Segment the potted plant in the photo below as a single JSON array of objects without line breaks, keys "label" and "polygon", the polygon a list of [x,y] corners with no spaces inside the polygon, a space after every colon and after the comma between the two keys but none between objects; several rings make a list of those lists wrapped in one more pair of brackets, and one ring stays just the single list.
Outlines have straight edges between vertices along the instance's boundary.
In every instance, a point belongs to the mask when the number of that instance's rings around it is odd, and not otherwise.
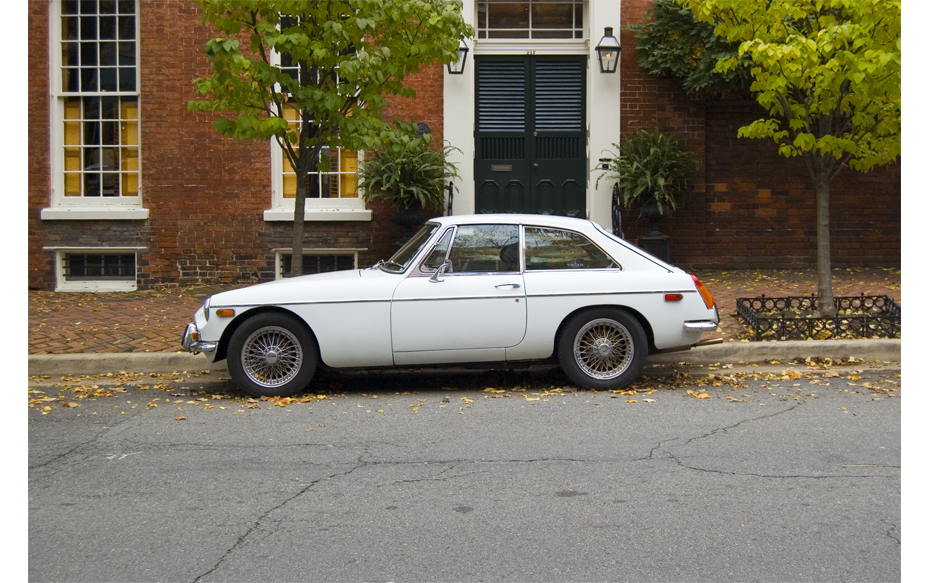
[{"label": "potted plant", "polygon": [[[605,171],[597,180],[597,185],[603,178],[616,183],[617,202],[626,210],[639,206],[639,217],[648,221],[649,231],[637,242],[644,248],[652,246],[649,250],[664,260],[668,260],[668,237],[659,232],[656,224],[659,219],[678,209],[689,193],[699,164],[690,153],[683,150],[676,138],[657,129],[651,132],[641,129],[614,145],[618,152],[600,168]],[[661,253],[663,246],[666,252]]]},{"label": "potted plant", "polygon": [[393,205],[396,211],[390,220],[405,228],[408,236],[412,233],[412,229],[425,221],[422,210],[427,207],[442,209],[445,201],[446,184],[453,178],[458,178],[457,168],[449,159],[450,152],[458,149],[448,144],[440,148],[432,145],[428,134],[421,137],[391,142],[378,151],[371,157],[360,162],[358,173],[358,187],[364,190],[364,198],[368,203],[381,196]]}]

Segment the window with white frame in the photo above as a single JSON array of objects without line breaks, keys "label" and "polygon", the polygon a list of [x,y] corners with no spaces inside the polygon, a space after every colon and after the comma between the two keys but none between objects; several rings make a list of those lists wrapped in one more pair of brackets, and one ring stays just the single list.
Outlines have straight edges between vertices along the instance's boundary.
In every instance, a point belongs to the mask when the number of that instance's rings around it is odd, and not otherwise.
[{"label": "window with white frame", "polygon": [[137,287],[137,249],[99,248],[68,248],[56,250],[57,260],[57,280],[56,291],[134,291]]},{"label": "window with white frame", "polygon": [[[316,163],[308,174],[305,218],[312,220],[371,220],[371,212],[367,210],[356,186],[358,163],[361,152],[324,146],[317,161],[322,161],[325,170],[319,171]],[[294,206],[297,190],[297,172],[274,138],[271,145],[273,175],[272,180],[273,195],[272,208],[264,213],[265,220],[293,220]],[[285,104],[283,114],[288,123],[289,130],[300,134],[300,120],[298,107]],[[277,59],[281,69],[296,79],[300,73],[298,67],[292,60],[289,54],[273,55],[272,59]]]},{"label": "window with white frame", "polygon": [[[370,220],[371,212],[367,210],[357,188],[357,171],[360,152],[341,148],[324,147],[318,156],[325,169],[321,172],[316,165],[308,172],[305,218],[312,220]],[[265,212],[265,220],[292,220],[297,189],[297,173],[277,142],[272,140],[272,161],[274,172],[272,177],[273,191],[272,209]],[[285,118],[292,130],[299,133],[299,123],[298,110],[293,107],[285,107]]]},{"label": "window with white frame", "polygon": [[104,211],[84,218],[108,217],[107,210],[130,211],[114,218],[145,218],[141,203],[139,136],[138,9],[137,0],[53,0],[51,13],[54,48],[52,52],[52,157],[53,185],[52,208],[43,210],[42,219],[81,218],[68,213],[56,214],[57,209]]},{"label": "window with white frame", "polygon": [[584,39],[583,18],[584,0],[565,0],[556,2],[548,0],[480,0],[477,2],[478,14],[477,35],[479,39]]}]

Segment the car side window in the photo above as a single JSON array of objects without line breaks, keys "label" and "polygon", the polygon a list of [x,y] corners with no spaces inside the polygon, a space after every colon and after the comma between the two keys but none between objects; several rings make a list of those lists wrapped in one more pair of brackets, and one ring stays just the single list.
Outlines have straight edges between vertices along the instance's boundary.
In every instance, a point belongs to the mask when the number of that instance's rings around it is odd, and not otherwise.
[{"label": "car side window", "polygon": [[420,272],[432,273],[439,268],[446,258],[447,254],[455,229],[450,227],[443,235],[438,243],[436,244],[422,263],[420,267]]},{"label": "car side window", "polygon": [[534,227],[526,227],[525,232],[526,256],[526,270],[601,269],[616,267],[614,261],[591,241],[579,233],[565,230]]},{"label": "car side window", "polygon": [[479,273],[520,272],[519,227],[515,225],[490,224],[488,225],[458,225],[448,258],[453,266],[449,273]]}]

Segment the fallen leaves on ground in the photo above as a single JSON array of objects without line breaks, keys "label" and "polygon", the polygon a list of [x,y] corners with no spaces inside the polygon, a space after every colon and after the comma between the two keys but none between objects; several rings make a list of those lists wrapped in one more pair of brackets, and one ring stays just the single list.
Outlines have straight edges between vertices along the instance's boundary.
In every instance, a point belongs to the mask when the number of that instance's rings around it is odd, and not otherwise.
[{"label": "fallen leaves on ground", "polygon": [[[706,367],[703,374],[694,369],[656,377],[647,374],[624,388],[606,391],[612,398],[628,404],[655,403],[657,399],[644,397],[681,391],[680,395],[698,400],[725,398],[728,402],[743,403],[749,395],[726,394],[748,388],[750,382],[763,384],[754,387],[768,392],[780,387],[789,389],[790,394],[770,394],[782,401],[817,396],[814,392],[798,393],[801,383],[841,391],[868,391],[877,398],[886,398],[900,391],[900,374],[890,375],[893,380],[863,381],[862,370],[848,368],[866,363],[862,358],[846,357],[794,359],[788,362],[783,370],[753,370],[751,366],[734,371],[733,364],[715,363]],[[189,405],[216,415],[229,408],[237,415],[251,409],[280,407],[290,411],[296,405],[308,405],[311,410],[315,404],[347,397],[346,393],[310,393],[289,397],[267,397],[253,398],[243,394],[212,393],[177,383],[190,383],[193,377],[209,375],[210,371],[183,371],[163,374],[115,373],[96,375],[65,375],[55,382],[48,376],[28,378],[41,386],[28,388],[28,407],[40,410],[43,415],[75,408],[79,416],[82,401],[109,401],[119,408],[134,409],[140,404],[143,410],[157,409],[162,400],[153,394],[137,403],[120,399],[132,389],[163,391],[164,403],[176,405],[179,412]],[[510,399],[518,397],[529,405],[564,402],[565,397],[585,396],[585,403],[602,404],[595,401],[599,391],[581,389],[570,386],[530,383],[526,384],[487,386],[476,395],[458,396],[464,406],[459,410],[471,409],[478,399]],[[411,412],[419,413],[430,400],[418,397],[417,402],[409,405]],[[399,387],[389,391],[399,396],[417,394]],[[446,395],[437,407],[445,409],[451,401]],[[342,390],[342,383],[330,383],[329,390]],[[355,393],[369,399],[379,399],[379,395]],[[441,388],[448,391],[469,390],[452,386]],[[349,377],[344,383],[350,385],[355,382]],[[781,360],[768,361],[781,365]]]}]

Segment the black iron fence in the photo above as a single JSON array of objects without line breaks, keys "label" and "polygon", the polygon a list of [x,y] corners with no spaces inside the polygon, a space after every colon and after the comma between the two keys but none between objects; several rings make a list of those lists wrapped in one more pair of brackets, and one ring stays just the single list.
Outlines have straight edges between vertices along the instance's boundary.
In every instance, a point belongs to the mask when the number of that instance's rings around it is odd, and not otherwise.
[{"label": "black iron fence", "polygon": [[893,299],[887,296],[870,296],[834,297],[837,315],[833,317],[823,317],[818,314],[817,296],[801,297],[768,297],[763,296],[755,298],[737,298],[737,311],[752,331],[752,341],[775,340],[837,339],[868,338],[901,338],[901,309]]}]

